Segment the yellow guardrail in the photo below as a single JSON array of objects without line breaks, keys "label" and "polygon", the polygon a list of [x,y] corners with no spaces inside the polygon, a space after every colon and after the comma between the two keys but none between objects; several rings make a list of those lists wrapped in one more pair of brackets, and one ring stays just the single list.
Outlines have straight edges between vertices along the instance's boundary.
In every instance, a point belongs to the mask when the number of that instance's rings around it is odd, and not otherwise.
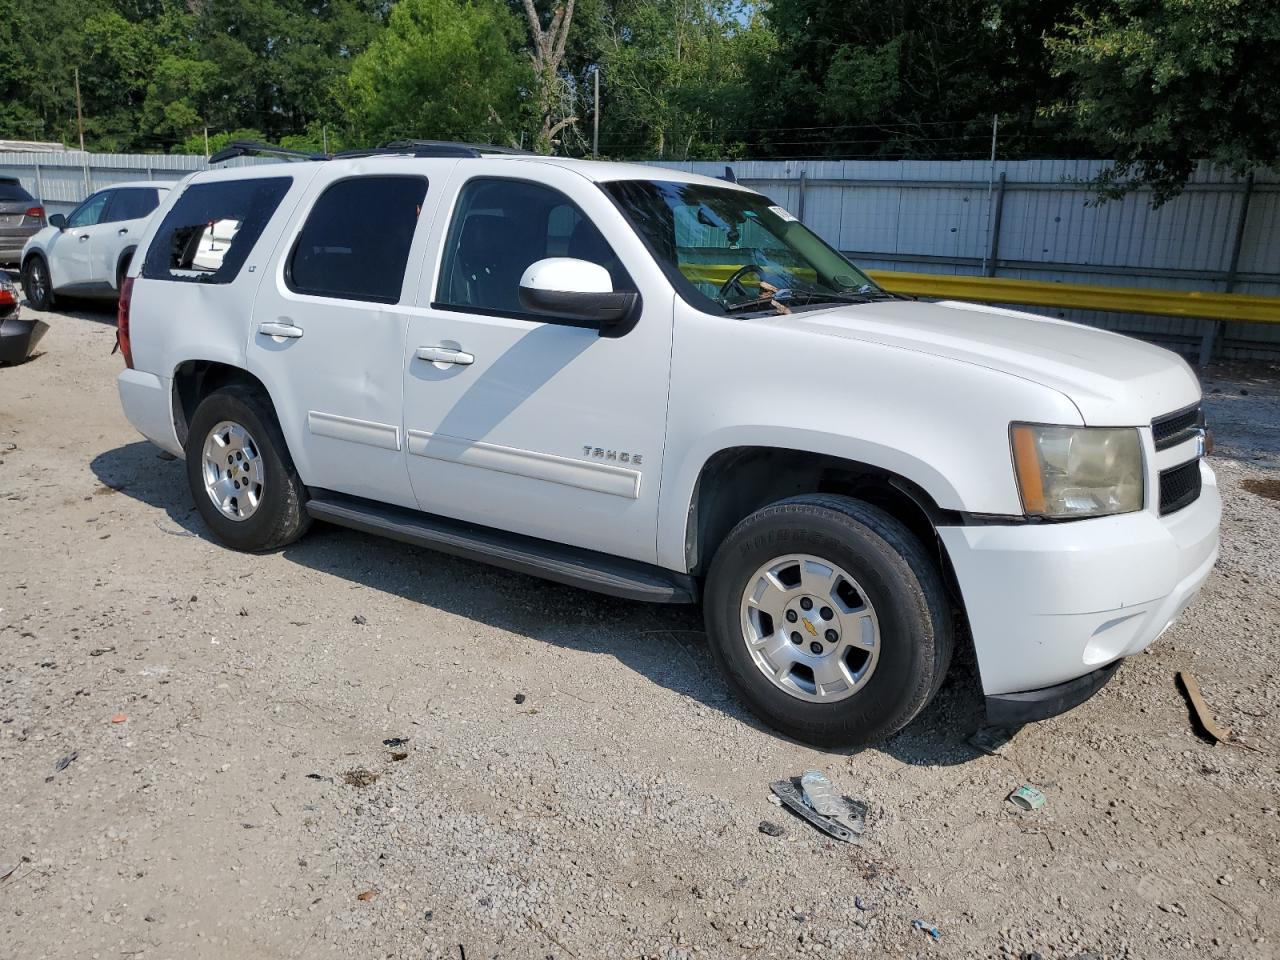
[{"label": "yellow guardrail", "polygon": [[892,292],[933,298],[1171,316],[1230,321],[1280,323],[1280,298],[1242,294],[1093,285],[985,277],[940,275],[876,270],[868,273],[880,285]]},{"label": "yellow guardrail", "polygon": [[[1230,321],[1280,323],[1280,298],[1242,294],[1094,285],[986,277],[929,274],[876,270],[867,273],[888,291],[915,296],[1029,306],[1068,308]],[[686,264],[680,268],[692,282],[722,284],[736,269],[731,264]],[[742,282],[745,287],[757,286],[759,279],[750,275]]]}]

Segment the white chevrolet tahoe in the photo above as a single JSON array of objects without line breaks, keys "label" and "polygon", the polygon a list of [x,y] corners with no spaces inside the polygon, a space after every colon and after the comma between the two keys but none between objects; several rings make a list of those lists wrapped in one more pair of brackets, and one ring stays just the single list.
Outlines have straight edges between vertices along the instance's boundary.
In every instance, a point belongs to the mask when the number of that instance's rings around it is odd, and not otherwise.
[{"label": "white chevrolet tahoe", "polygon": [[[790,736],[821,745],[868,743],[896,732],[920,712],[943,682],[957,638],[971,635],[991,721],[1009,724],[1048,717],[1080,703],[1170,626],[1196,594],[1217,558],[1220,507],[1194,373],[1172,352],[1104,331],[972,303],[923,303],[887,293],[784,209],[738,184],[651,167],[506,154],[495,149],[421,142],[330,159],[200,172],[173,189],[156,215],[128,272],[119,309],[120,395],[127,417],[150,441],[183,458],[195,504],[218,540],[240,551],[268,551],[296,539],[315,518],[622,597],[669,603],[702,602],[712,650],[733,687],[758,715]],[[209,259],[210,232],[224,249]]]}]

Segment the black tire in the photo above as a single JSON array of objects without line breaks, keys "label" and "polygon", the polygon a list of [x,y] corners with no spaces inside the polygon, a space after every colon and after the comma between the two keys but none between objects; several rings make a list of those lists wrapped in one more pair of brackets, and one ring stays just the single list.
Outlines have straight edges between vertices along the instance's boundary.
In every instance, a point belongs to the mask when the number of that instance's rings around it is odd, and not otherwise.
[{"label": "black tire", "polygon": [[[200,402],[191,421],[185,446],[187,478],[195,503],[206,524],[220,542],[234,549],[249,552],[265,552],[280,548],[302,536],[310,525],[310,517],[305,508],[306,490],[298,476],[270,401],[261,391],[245,385],[231,384],[212,392]],[[263,478],[261,499],[252,514],[243,519],[234,519],[223,514],[214,503],[204,484],[204,446],[211,432],[224,420],[241,425],[251,436],[262,459]]]},{"label": "black tire", "polygon": [[[926,548],[902,523],[876,507],[848,497],[819,494],[794,497],[766,507],[740,521],[717,550],[707,579],[704,614],[713,654],[734,690],[760,719],[797,740],[819,746],[858,746],[880,741],[904,727],[921,712],[939,689],[950,662],[954,640],[950,606],[941,574]],[[743,630],[741,606],[748,582],[766,562],[792,554],[807,554],[842,567],[861,587],[874,608],[880,627],[879,656],[864,685],[846,698],[827,703],[811,702],[791,695],[770,681],[752,659]]]},{"label": "black tire", "polygon": [[43,312],[53,309],[56,303],[51,277],[47,263],[41,255],[37,254],[30,257],[23,266],[21,275],[23,291],[32,309]]}]

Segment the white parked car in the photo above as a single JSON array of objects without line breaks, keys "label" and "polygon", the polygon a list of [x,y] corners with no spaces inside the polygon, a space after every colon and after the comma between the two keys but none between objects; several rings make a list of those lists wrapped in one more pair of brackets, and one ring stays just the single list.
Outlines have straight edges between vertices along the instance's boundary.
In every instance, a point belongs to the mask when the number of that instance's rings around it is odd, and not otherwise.
[{"label": "white parked car", "polygon": [[[213,534],[236,550],[269,551],[298,538],[315,518],[625,597],[660,602],[702,602],[712,650],[732,685],[758,715],[789,735],[818,744],[861,744],[889,736],[917,715],[943,683],[955,643],[971,634],[991,719],[1006,724],[1054,715],[1090,697],[1125,658],[1152,644],[1194,598],[1217,558],[1220,507],[1194,373],[1172,352],[1097,329],[970,303],[922,303],[887,293],[783,209],[743,186],[652,167],[503,154],[486,149],[413,143],[381,154],[197,173],[169,195],[130,266],[119,309],[121,403],[132,424],[163,449],[184,457],[193,498]],[[215,269],[197,263],[213,220],[238,224]]]},{"label": "white parked car", "polygon": [[49,226],[32,236],[22,248],[20,263],[21,277],[24,293],[34,310],[52,309],[58,294],[88,298],[117,298],[126,266],[146,229],[150,217],[173,183],[141,181],[106,188],[93,193],[68,215],[55,214],[48,217]]}]

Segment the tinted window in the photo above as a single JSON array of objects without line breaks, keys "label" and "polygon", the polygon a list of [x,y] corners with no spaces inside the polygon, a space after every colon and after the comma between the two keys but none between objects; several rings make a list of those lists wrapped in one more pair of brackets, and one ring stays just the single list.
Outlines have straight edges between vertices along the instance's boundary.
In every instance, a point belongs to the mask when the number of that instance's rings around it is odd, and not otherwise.
[{"label": "tinted window", "polygon": [[104,212],[107,203],[110,197],[111,191],[103,191],[90,197],[71,213],[67,221],[68,227],[85,227],[99,223]]},{"label": "tinted window", "polygon": [[592,222],[564,194],[539,184],[513,180],[479,179],[470,181],[461,192],[447,242],[437,303],[473,308],[499,313],[526,315],[519,301],[519,281],[529,265],[546,257],[568,256],[603,265],[610,273],[615,291],[635,289],[617,257]]},{"label": "tinted window", "polygon": [[334,183],[321,194],[310,212],[294,248],[286,273],[288,286],[301,294],[386,303],[399,302],[410,247],[427,190],[427,181],[422,177],[364,176]]},{"label": "tinted window", "polygon": [[155,188],[123,188],[115,190],[103,222],[114,222],[145,218],[150,215],[158,205],[159,195]]},{"label": "tinted window", "polygon": [[0,180],[0,202],[28,202],[34,199],[18,182]]},{"label": "tinted window", "polygon": [[269,220],[292,184],[292,177],[270,177],[196,183],[186,189],[166,214],[148,250],[141,274],[144,278],[209,283],[229,283],[237,276]]}]

